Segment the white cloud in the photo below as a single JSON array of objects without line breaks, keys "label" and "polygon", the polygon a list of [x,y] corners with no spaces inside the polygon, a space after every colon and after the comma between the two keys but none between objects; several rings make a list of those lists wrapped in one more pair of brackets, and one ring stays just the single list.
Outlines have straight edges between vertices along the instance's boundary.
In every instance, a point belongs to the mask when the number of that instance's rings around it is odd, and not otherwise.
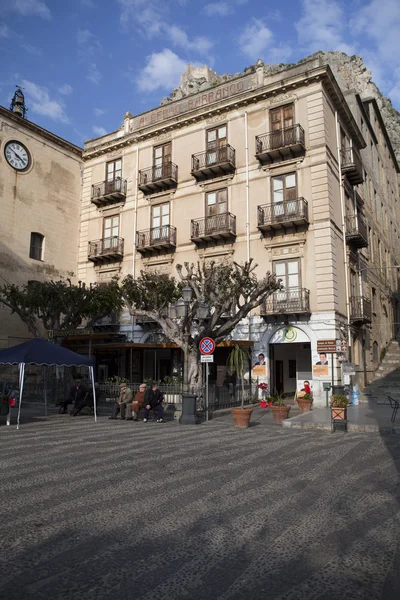
[{"label": "white cloud", "polygon": [[191,41],[183,29],[176,25],[172,25],[170,26],[165,26],[165,33],[166,35],[174,45],[182,48],[188,51],[194,51],[200,54],[208,54],[214,44],[212,40],[203,36],[194,37]]},{"label": "white cloud", "polygon": [[38,0],[13,0],[12,4],[12,8],[23,16],[28,16],[33,15],[38,16],[44,19],[51,19],[51,15],[50,11],[45,2]]},{"label": "white cloud", "polygon": [[82,47],[80,51],[86,55],[94,55],[95,53],[103,48],[99,39],[87,29],[80,29],[77,33],[77,40],[78,44]]},{"label": "white cloud", "polygon": [[100,126],[93,126],[92,129],[94,134],[100,137],[105,135],[107,134],[107,130],[104,128]]},{"label": "white cloud", "polygon": [[107,111],[103,109],[97,108],[95,108],[94,111],[95,116],[99,117],[105,114]]},{"label": "white cloud", "polygon": [[87,80],[96,85],[98,85],[102,77],[101,73],[97,67],[96,63],[91,63],[87,66],[89,71],[86,77]]},{"label": "white cloud", "polygon": [[34,56],[42,56],[42,52],[41,49],[24,41],[24,40],[23,36],[18,35],[17,37],[19,38],[20,47],[24,49],[25,51]]},{"label": "white cloud", "polygon": [[86,8],[90,8],[91,9],[96,7],[96,5],[94,1],[92,0],[79,0],[81,1],[81,5]]},{"label": "white cloud", "polygon": [[73,89],[71,85],[67,84],[64,84],[58,88],[59,93],[60,93],[63,95],[69,95],[72,93]]},{"label": "white cloud", "polygon": [[25,91],[26,96],[29,109],[36,113],[47,117],[53,120],[62,122],[63,123],[69,123],[69,120],[66,114],[62,103],[50,97],[48,90],[46,87],[38,85],[28,80],[22,80],[22,85]]},{"label": "white cloud", "polygon": [[10,31],[7,25],[2,23],[1,25],[0,23],[0,38],[8,38],[10,34]]},{"label": "white cloud", "polygon": [[273,42],[273,35],[270,29],[268,29],[262,20],[253,18],[250,24],[247,25],[239,38],[239,45],[241,52],[247,56],[252,60],[255,60],[262,57],[267,49]]},{"label": "white cloud", "polygon": [[180,75],[184,70],[186,66],[185,61],[180,58],[173,52],[169,49],[165,49],[158,53],[154,53],[147,58],[147,64],[142,70],[137,80],[137,85],[140,90],[146,92],[150,92],[160,88],[170,90],[174,87],[178,86]]},{"label": "white cloud", "polygon": [[351,55],[354,53],[354,47],[344,42],[344,36],[346,32],[345,17],[341,5],[337,2],[333,0],[303,0],[302,15],[300,19],[295,25],[298,35],[299,42],[307,51],[314,52],[319,50],[328,51],[341,51]]},{"label": "white cloud", "polygon": [[204,14],[211,17],[218,16],[226,16],[233,13],[233,8],[231,4],[225,1],[218,2],[212,3],[207,4],[204,8]]}]

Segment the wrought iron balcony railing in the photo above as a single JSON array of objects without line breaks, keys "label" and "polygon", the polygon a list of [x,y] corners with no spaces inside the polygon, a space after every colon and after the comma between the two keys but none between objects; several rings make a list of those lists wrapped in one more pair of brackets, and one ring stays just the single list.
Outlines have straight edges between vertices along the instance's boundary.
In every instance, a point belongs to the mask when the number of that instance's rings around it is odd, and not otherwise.
[{"label": "wrought iron balcony railing", "polygon": [[199,219],[191,220],[191,237],[192,241],[199,241],[208,239],[227,238],[236,236],[236,216],[231,213],[230,212],[214,215]]},{"label": "wrought iron balcony railing", "polygon": [[115,201],[119,201],[125,199],[127,190],[127,180],[119,178],[112,181],[104,181],[92,185],[91,201],[98,206],[100,206]]},{"label": "wrought iron balcony railing", "polygon": [[234,172],[236,167],[235,154],[235,149],[229,144],[224,144],[226,145],[208,149],[204,152],[202,152],[192,155],[192,165],[191,174],[198,180],[206,179],[227,173]]},{"label": "wrought iron balcony railing", "polygon": [[354,215],[345,217],[346,229],[346,238],[348,242],[354,244],[357,248],[368,247],[368,235],[367,228],[362,218],[358,215]]},{"label": "wrought iron balcony railing", "polygon": [[116,236],[109,238],[105,238],[89,242],[88,255],[88,259],[95,262],[98,260],[117,260],[123,258],[124,244],[124,239]]},{"label": "wrought iron balcony railing", "polygon": [[310,313],[310,303],[309,299],[310,293],[308,289],[302,288],[294,288],[292,289],[286,289],[275,292],[270,296],[269,296],[264,304],[263,311],[263,315],[272,315]]},{"label": "wrought iron balcony railing", "polygon": [[308,223],[308,202],[303,198],[301,197],[296,199],[290,200],[280,203],[258,206],[258,228],[261,230],[277,229],[282,227],[288,227]]},{"label": "wrought iron balcony railing", "polygon": [[155,227],[150,229],[137,232],[137,250],[140,252],[145,252],[159,249],[176,247],[176,228],[170,225],[163,225],[165,226]]},{"label": "wrought iron balcony railing", "polygon": [[178,178],[178,166],[169,160],[160,165],[156,165],[139,171],[139,180],[138,187],[145,193],[149,193],[165,189],[169,189],[177,186]]},{"label": "wrought iron balcony railing", "polygon": [[352,321],[371,321],[372,317],[372,308],[371,301],[363,296],[355,296],[350,299],[350,315]]},{"label": "wrought iron balcony railing", "polygon": [[303,154],[305,150],[305,135],[304,130],[300,124],[295,124],[293,126],[256,136],[256,157],[262,164],[276,161],[277,160],[282,160],[291,156],[297,156]]},{"label": "wrought iron balcony railing", "polygon": [[360,184],[364,182],[362,162],[361,158],[359,154],[355,149],[350,147],[351,148],[341,149],[341,163],[342,171],[347,177],[350,182],[354,185]]}]

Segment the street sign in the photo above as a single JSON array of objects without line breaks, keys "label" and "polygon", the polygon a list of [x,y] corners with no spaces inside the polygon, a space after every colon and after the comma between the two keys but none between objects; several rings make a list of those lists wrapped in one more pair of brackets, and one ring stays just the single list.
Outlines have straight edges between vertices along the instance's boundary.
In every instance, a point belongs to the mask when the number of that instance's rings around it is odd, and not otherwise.
[{"label": "street sign", "polygon": [[213,363],[214,361],[214,357],[211,353],[211,355],[201,355],[201,363]]},{"label": "street sign", "polygon": [[350,375],[354,375],[356,374],[355,365],[349,362],[343,362],[342,364],[343,374]]},{"label": "street sign", "polygon": [[334,340],[318,340],[317,343],[317,352],[320,353],[336,353],[337,351],[336,343],[336,339],[332,339]]},{"label": "street sign", "polygon": [[336,341],[337,347],[337,351],[340,352],[346,353],[348,350],[348,345],[347,340],[343,339],[341,340],[337,339]]},{"label": "street sign", "polygon": [[201,354],[204,355],[210,355],[214,353],[215,349],[215,343],[213,339],[208,337],[205,337],[200,341],[199,348]]}]

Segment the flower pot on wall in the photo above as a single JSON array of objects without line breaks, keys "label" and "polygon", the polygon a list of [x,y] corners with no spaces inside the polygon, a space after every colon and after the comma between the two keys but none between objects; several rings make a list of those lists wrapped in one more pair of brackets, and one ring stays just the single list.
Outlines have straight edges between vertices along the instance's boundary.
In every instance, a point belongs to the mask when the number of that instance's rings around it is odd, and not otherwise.
[{"label": "flower pot on wall", "polygon": [[232,408],[232,414],[235,426],[238,428],[248,428],[251,416],[253,409],[251,408]]}]

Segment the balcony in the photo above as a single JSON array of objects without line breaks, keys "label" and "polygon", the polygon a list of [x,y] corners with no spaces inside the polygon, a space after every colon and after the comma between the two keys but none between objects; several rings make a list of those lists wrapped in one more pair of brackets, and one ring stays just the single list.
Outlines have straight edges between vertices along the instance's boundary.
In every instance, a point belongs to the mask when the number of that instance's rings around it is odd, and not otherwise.
[{"label": "balcony", "polygon": [[352,322],[371,322],[372,318],[372,312],[371,301],[362,296],[355,296],[350,299],[350,318]]},{"label": "balcony", "polygon": [[101,263],[112,262],[122,260],[124,249],[124,242],[123,238],[115,237],[110,238],[105,238],[89,242],[88,255],[88,259],[94,263]]},{"label": "balcony", "polygon": [[206,151],[192,155],[192,164],[191,175],[198,181],[202,181],[216,177],[222,176],[228,174],[234,173],[236,168],[235,157],[235,149],[227,143],[226,145],[209,149]]},{"label": "balcony", "polygon": [[177,248],[176,247],[176,228],[169,225],[159,227],[155,227],[147,230],[137,232],[137,251],[143,254],[150,254]]},{"label": "balcony", "polygon": [[277,291],[267,298],[262,309],[262,315],[266,316],[291,315],[296,314],[310,314],[309,290],[304,288],[295,288],[293,289]]},{"label": "balcony", "polygon": [[351,216],[347,216],[345,220],[346,222],[346,238],[347,242],[357,248],[363,248],[368,246],[368,235],[367,228],[365,224],[359,215],[353,215]]},{"label": "balcony", "polygon": [[361,158],[357,151],[353,148],[348,148],[341,151],[341,164],[342,174],[346,175],[349,181],[353,185],[355,185],[363,183],[363,170]]},{"label": "balcony", "polygon": [[102,207],[117,202],[125,201],[127,188],[127,181],[124,179],[118,178],[112,181],[105,181],[98,183],[92,185],[91,202],[98,207]]},{"label": "balcony", "polygon": [[191,221],[191,240],[196,243],[211,241],[215,241],[221,239],[227,239],[236,237],[236,216],[230,213],[224,213],[205,217],[206,218],[196,219]]},{"label": "balcony", "polygon": [[178,180],[178,166],[169,161],[157,166],[155,166],[145,169],[139,171],[139,179],[138,188],[146,195],[156,193],[167,190],[176,188]]},{"label": "balcony", "polygon": [[303,198],[301,197],[296,199],[274,204],[258,206],[258,228],[262,231],[274,230],[284,228],[295,227],[299,225],[305,225],[309,223],[308,216],[308,202]]},{"label": "balcony", "polygon": [[265,134],[256,136],[256,157],[262,165],[268,164],[300,156],[305,153],[305,139],[304,130],[298,123],[294,126]]}]

